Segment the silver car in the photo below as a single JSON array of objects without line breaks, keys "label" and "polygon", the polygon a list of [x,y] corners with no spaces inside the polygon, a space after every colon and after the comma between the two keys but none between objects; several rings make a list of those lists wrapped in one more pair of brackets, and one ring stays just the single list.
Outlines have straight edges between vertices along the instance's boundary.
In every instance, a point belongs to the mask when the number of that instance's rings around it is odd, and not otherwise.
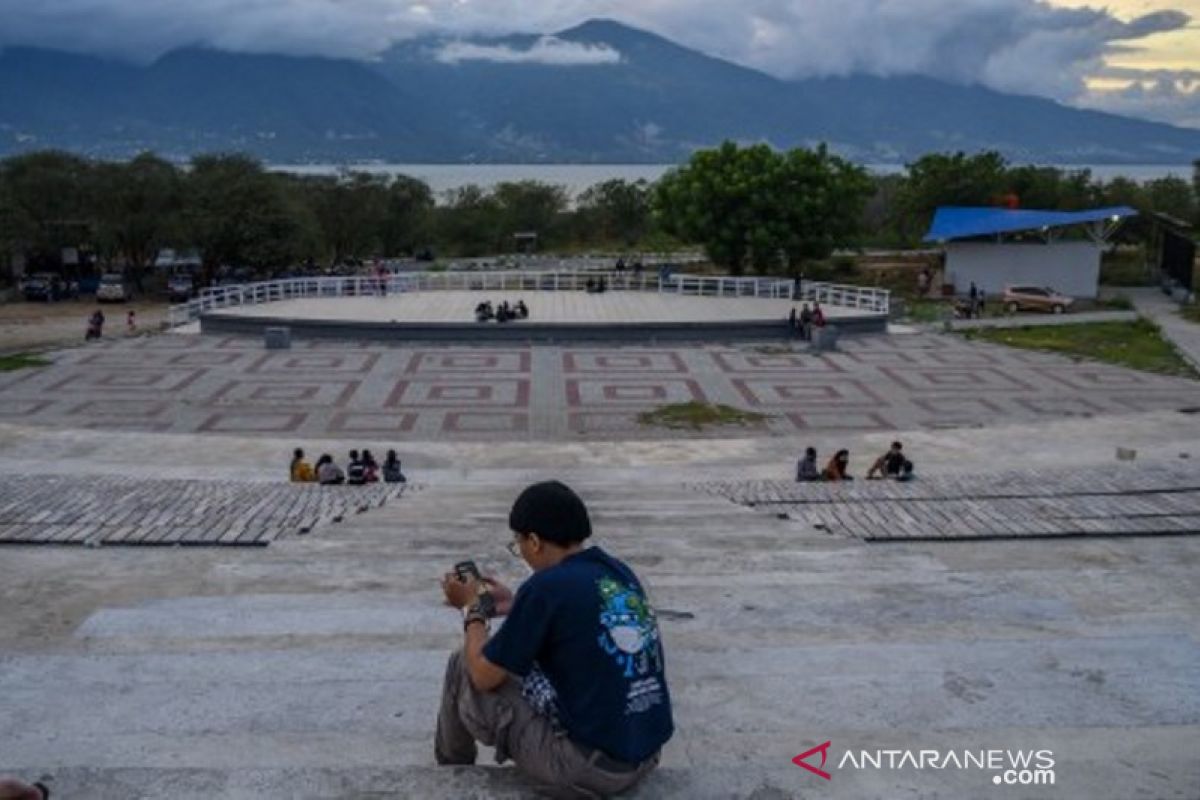
[{"label": "silver car", "polygon": [[96,297],[97,301],[116,302],[125,302],[133,299],[133,287],[121,274],[110,273],[102,276],[97,289]]}]

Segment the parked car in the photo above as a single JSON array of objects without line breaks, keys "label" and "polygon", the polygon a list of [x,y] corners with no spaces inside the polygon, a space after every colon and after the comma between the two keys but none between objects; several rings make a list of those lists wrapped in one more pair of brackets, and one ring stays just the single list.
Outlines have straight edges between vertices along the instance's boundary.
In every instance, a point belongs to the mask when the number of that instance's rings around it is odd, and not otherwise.
[{"label": "parked car", "polygon": [[125,302],[133,299],[133,285],[121,275],[113,272],[102,276],[96,292],[97,301]]},{"label": "parked car", "polygon": [[167,291],[169,302],[186,302],[191,299],[195,292],[195,283],[192,276],[188,275],[174,275],[169,278],[167,282]]},{"label": "parked car", "polygon": [[1008,312],[1013,313],[1020,311],[1040,311],[1060,314],[1069,310],[1074,302],[1073,298],[1059,293],[1048,287],[1023,285],[1006,287],[1001,301]]},{"label": "parked car", "polygon": [[47,302],[74,297],[78,291],[74,285],[58,276],[48,273],[39,273],[25,278],[20,284],[22,294],[27,301],[34,301]]}]

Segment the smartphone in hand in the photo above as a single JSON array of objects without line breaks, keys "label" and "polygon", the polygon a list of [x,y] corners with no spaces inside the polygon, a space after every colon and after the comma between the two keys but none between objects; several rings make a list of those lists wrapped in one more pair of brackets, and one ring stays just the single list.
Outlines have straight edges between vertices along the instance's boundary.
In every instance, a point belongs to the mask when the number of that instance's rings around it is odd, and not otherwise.
[{"label": "smartphone in hand", "polygon": [[477,581],[482,582],[482,576],[473,560],[467,560],[455,564],[454,569],[455,574],[459,581],[465,583],[468,579],[473,578]]},{"label": "smartphone in hand", "polygon": [[472,578],[482,587],[482,592],[477,598],[482,611],[489,618],[496,616],[496,608],[494,598],[488,589],[488,585],[484,581],[477,567],[473,561],[468,560],[455,564],[454,569],[455,574],[460,583]]}]

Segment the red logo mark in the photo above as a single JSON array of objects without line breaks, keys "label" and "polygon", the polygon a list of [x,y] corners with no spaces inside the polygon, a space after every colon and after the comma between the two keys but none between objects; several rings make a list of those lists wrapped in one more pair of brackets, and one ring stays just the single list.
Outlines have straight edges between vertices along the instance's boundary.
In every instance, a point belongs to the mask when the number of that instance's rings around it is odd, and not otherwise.
[{"label": "red logo mark", "polygon": [[[792,763],[813,773],[827,780],[831,780],[831,775],[822,769],[826,763],[828,750],[831,745],[831,740],[826,742],[811,749],[799,755],[792,759]],[[813,755],[819,751],[821,756],[820,765],[821,768],[815,767],[805,762],[805,759]]]}]

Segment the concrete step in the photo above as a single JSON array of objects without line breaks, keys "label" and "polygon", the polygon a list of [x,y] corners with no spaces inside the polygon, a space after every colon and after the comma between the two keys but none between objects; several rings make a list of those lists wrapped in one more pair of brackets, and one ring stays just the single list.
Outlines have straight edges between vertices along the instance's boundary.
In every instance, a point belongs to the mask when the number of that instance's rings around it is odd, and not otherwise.
[{"label": "concrete step", "polygon": [[[1005,542],[873,545],[844,540],[677,485],[632,482],[594,500],[596,541],[636,567],[660,616],[678,730],[657,773],[633,795],[638,798],[933,797],[1183,797],[1200,782],[1194,744],[1200,740],[1200,647],[1194,635],[1196,546],[1185,540],[1150,542]],[[252,552],[53,551],[56,597],[21,579],[20,568],[1,570],[33,635],[0,650],[0,773],[51,778],[57,796],[69,798],[217,798],[525,797],[528,788],[506,768],[434,768],[430,743],[445,659],[462,637],[454,612],[442,607],[436,577],[457,559],[470,556],[514,586],[528,571],[504,551],[512,486],[469,484],[431,486],[379,509]],[[1052,748],[1059,763],[1058,789],[1034,794],[992,785],[990,771],[842,770],[828,783],[790,764],[792,756],[826,740],[848,748]],[[580,481],[580,492],[592,502],[591,483]]]}]

